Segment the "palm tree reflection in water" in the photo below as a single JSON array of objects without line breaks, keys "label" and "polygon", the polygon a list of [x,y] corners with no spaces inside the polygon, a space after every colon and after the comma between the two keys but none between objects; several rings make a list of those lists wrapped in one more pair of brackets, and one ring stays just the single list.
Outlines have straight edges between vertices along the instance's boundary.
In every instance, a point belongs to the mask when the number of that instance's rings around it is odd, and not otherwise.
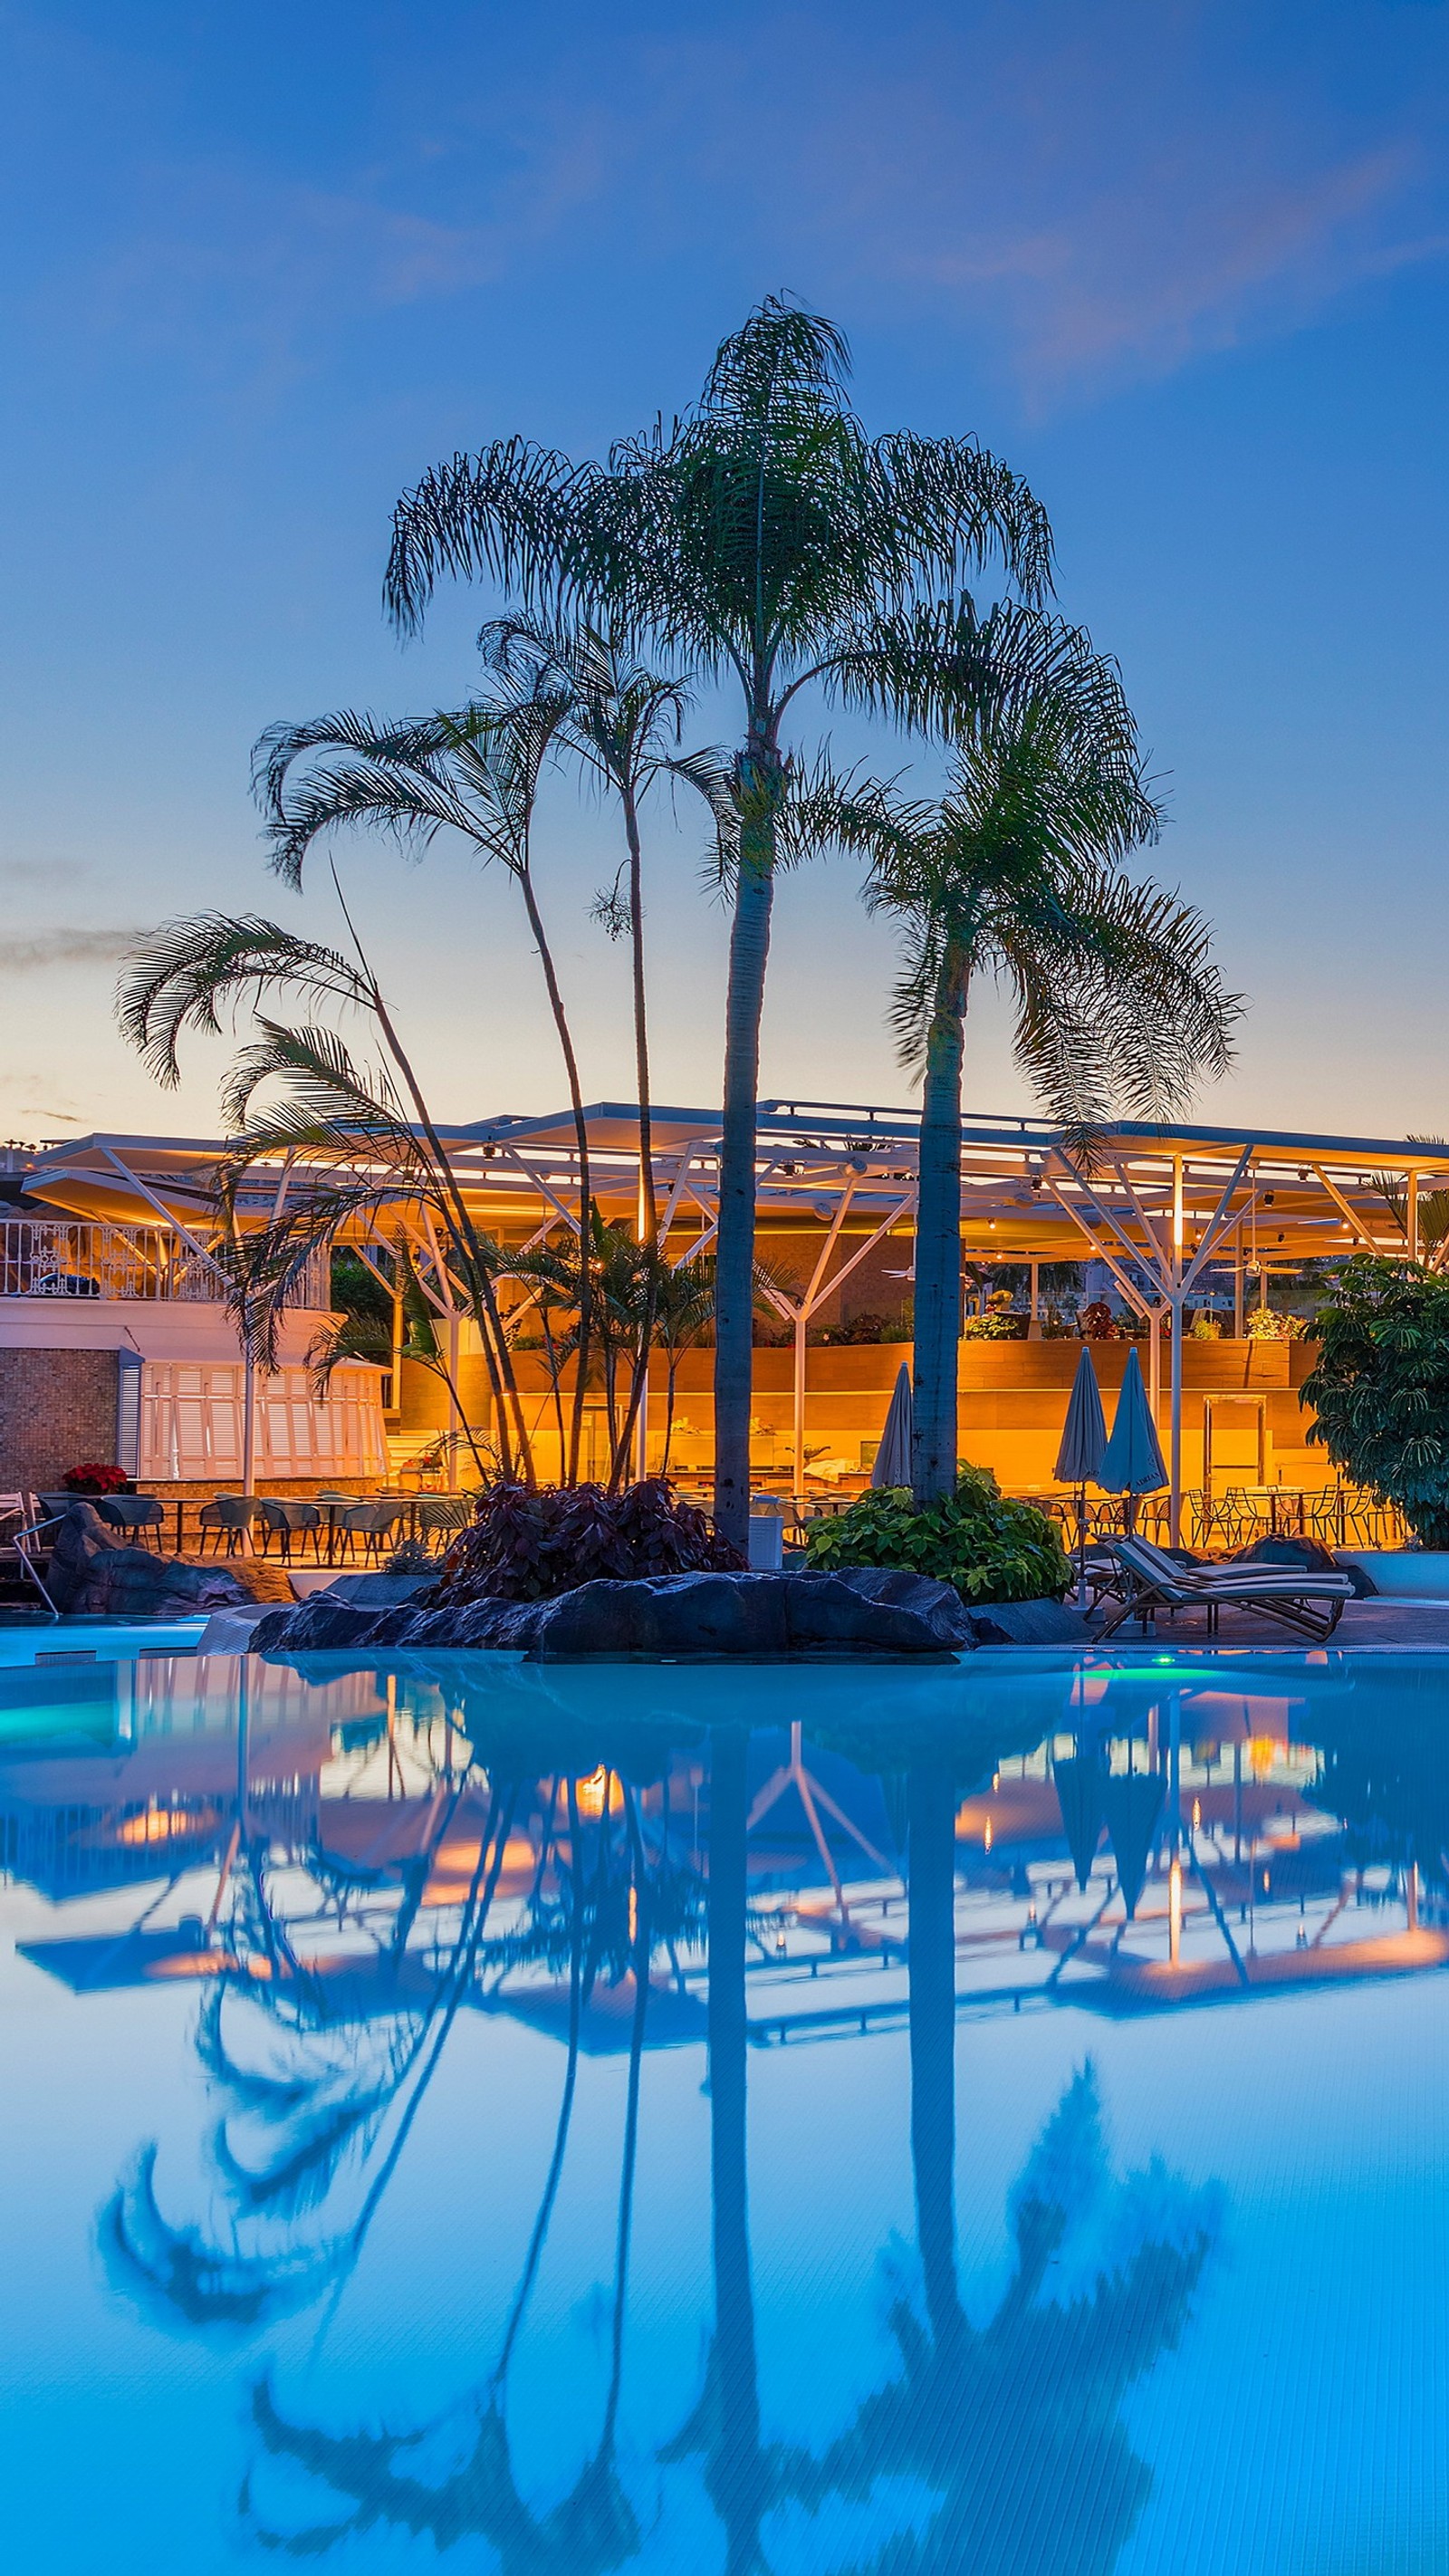
[{"label": "palm tree reflection in water", "polygon": [[814,2507],[832,2495],[865,2499],[882,2476],[916,2477],[939,2499],[924,2527],[892,2538],[860,2565],[859,2576],[1109,2576],[1151,2489],[1151,2470],[1133,2451],[1118,2414],[1127,2389],[1177,2343],[1220,2223],[1217,2187],[1194,2189],[1158,2163],[1120,2182],[1110,2173],[1093,2066],[1078,2070],[1038,2139],[1010,2197],[1015,2268],[993,2317],[973,2327],[959,2298],[954,2221],[955,2006],[954,1849],[955,1787],[946,1761],[925,1760],[910,1770],[911,2126],[923,2316],[907,2280],[897,2279],[888,2316],[901,2367],[818,2460],[787,2464],[781,2490]]},{"label": "palm tree reflection in water", "polygon": [[[218,2129],[216,2167],[237,2218],[281,2221],[281,2239],[248,2258],[164,2225],[156,2206],[151,2149],[103,2222],[113,2265],[153,2308],[184,2324],[253,2327],[343,2281],[355,2260],[462,2002],[539,1963],[567,1976],[567,2049],[553,2144],[538,2209],[490,2376],[479,2390],[415,2430],[330,2433],[289,2417],[264,2378],[252,2396],[261,2457],[241,2490],[243,2520],[269,2551],[309,2559],[385,2525],[449,2548],[468,2539],[488,2543],[504,2576],[603,2576],[639,2555],[645,2532],[616,2460],[651,1959],[698,1933],[699,1882],[671,1854],[666,1765],[663,1809],[648,1837],[636,1789],[608,1772],[598,1819],[581,1816],[577,1775],[527,1791],[495,1781],[461,1925],[426,2008],[382,2029],[364,2022],[351,2082],[338,2093],[337,2028],[305,2027],[285,2001],[306,1988],[284,1973],[248,1988],[313,2053],[302,2076],[245,2076],[224,2054],[221,1991],[202,2014],[202,2056],[233,2103],[279,2125],[289,2143],[260,2173],[244,2168]],[[700,2399],[657,2458],[666,2472],[696,2458],[721,2531],[725,2576],[787,2576],[803,2544],[802,2525],[830,2501],[855,2506],[868,2539],[849,2576],[1110,2576],[1152,2485],[1119,2420],[1124,2393],[1178,2340],[1219,2225],[1216,2190],[1195,2190],[1159,2165],[1119,2181],[1109,2168],[1094,2070],[1078,2070],[1043,2130],[1010,2197],[1013,2273],[991,2319],[976,2327],[961,2300],[955,2232],[955,1807],[960,1788],[947,1754],[920,1757],[909,1772],[911,2138],[918,2273],[894,2262],[887,2279],[896,2368],[820,2454],[763,2439],[748,2213],[746,1960],[749,1938],[746,1729],[718,1726],[710,1739],[709,2044],[714,2315]],[[596,1980],[633,1980],[606,2392],[598,2440],[562,2500],[536,2512],[515,2475],[507,2417],[508,2382],[560,2187],[576,2095],[583,2018]],[[532,1890],[508,1930],[489,1935],[489,1916],[511,1824],[537,1800],[539,1839]],[[354,2219],[307,2254],[296,2245],[347,2161],[383,2147]],[[269,2502],[279,2469],[324,2491],[332,2507],[305,2521]],[[905,2530],[880,2481],[908,2481],[932,2500]],[[284,1942],[256,1866],[241,1901],[266,1917],[263,1944]],[[267,2460],[267,2510],[256,2500]]]},{"label": "palm tree reflection in water", "polygon": [[[568,1859],[565,1865],[555,1835],[560,1783],[549,1784],[533,1893],[517,1928],[482,1947],[477,1963],[485,1979],[539,1961],[568,1967],[568,2022],[564,2081],[544,2188],[496,2362],[484,2391],[419,2431],[335,2437],[285,2417],[264,2380],[254,2392],[253,2415],[266,2452],[295,2466],[353,2504],[345,2517],[287,2532],[265,2527],[253,2514],[250,2479],[242,2495],[243,2510],[266,2547],[308,2558],[384,2522],[430,2538],[440,2550],[471,2536],[490,2543],[506,2576],[578,2576],[618,2567],[637,2552],[640,2525],[618,2475],[615,2448],[622,2375],[642,2067],[655,1937],[675,1942],[688,1927],[693,1900],[690,1878],[670,1861],[668,1804],[664,1807],[657,1869],[648,1862],[636,1792],[628,1782],[606,1772],[591,1857],[576,1777],[567,1780]],[[599,2440],[564,2499],[546,2514],[533,2512],[514,2474],[506,2415],[507,2382],[560,2186],[576,2094],[582,2019],[598,1977],[629,1973],[633,1990],[611,2315],[609,2379]],[[423,2449],[434,2472],[442,2449],[457,2462],[447,2474],[424,2477],[408,2470]],[[545,1887],[552,1862],[557,1893]]]}]

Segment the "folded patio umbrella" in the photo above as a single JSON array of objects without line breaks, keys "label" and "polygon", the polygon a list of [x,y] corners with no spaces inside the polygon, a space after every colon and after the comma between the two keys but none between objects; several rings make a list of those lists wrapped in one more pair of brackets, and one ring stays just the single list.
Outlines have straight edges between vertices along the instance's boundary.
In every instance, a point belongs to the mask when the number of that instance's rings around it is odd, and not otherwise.
[{"label": "folded patio umbrella", "polygon": [[1086,1484],[1100,1482],[1100,1471],[1107,1440],[1105,1417],[1096,1374],[1087,1344],[1082,1345],[1071,1391],[1055,1472],[1057,1481],[1077,1487],[1078,1600],[1085,1605]]},{"label": "folded patio umbrella", "polygon": [[870,1484],[876,1489],[910,1486],[913,1424],[913,1402],[910,1372],[904,1362],[899,1369],[886,1417],[881,1439],[871,1471]]},{"label": "folded patio umbrella", "polygon": [[1103,1779],[1102,1792],[1107,1828],[1115,1858],[1127,1918],[1132,1920],[1146,1880],[1147,1868],[1166,1788],[1161,1773],[1112,1774]]},{"label": "folded patio umbrella", "polygon": [[1059,1482],[1080,1486],[1097,1481],[1107,1440],[1106,1422],[1096,1374],[1088,1344],[1082,1345],[1071,1391],[1054,1473]]},{"label": "folded patio umbrella", "polygon": [[1104,1490],[1132,1497],[1158,1490],[1168,1484],[1168,1474],[1134,1347],[1129,1354],[1111,1431],[1097,1480]]},{"label": "folded patio umbrella", "polygon": [[1055,1761],[1054,1780],[1064,1830],[1074,1865],[1079,1890],[1085,1892],[1105,1818],[1103,1798],[1104,1769],[1096,1749]]}]

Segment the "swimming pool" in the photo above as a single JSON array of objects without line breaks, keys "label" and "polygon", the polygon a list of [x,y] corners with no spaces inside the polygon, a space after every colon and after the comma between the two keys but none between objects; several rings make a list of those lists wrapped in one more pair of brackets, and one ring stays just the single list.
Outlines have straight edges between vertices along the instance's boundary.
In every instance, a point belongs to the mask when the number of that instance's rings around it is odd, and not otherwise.
[{"label": "swimming pool", "polygon": [[1449,2549],[1445,2307],[1449,2276],[1449,1669],[1436,1657],[1180,1656],[1146,1650],[1105,1659],[983,1654],[951,1670],[541,1668],[476,1656],[283,1664],[153,1654],[91,1681],[83,1726],[55,1720],[80,1675],[37,1672],[33,1713],[0,1741],[1,2507],[13,2564],[126,2576],[278,2556],[378,2576],[417,2570],[774,2570],[774,2576],[1285,2576],[1438,2569]]},{"label": "swimming pool", "polygon": [[0,1672],[16,1667],[90,1659],[108,1661],[142,1654],[180,1651],[199,1642],[206,1618],[123,1622],[69,1616],[63,1620],[36,1619],[0,1626]]}]

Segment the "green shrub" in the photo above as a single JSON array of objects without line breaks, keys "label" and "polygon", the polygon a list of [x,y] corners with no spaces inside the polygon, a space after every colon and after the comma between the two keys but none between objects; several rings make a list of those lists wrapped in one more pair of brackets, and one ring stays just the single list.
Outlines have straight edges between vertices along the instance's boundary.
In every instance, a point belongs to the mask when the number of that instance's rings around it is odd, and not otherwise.
[{"label": "green shrub", "polygon": [[1307,1433],[1308,1442],[1325,1446],[1339,1473],[1399,1509],[1427,1548],[1449,1549],[1449,1279],[1374,1255],[1350,1260],[1331,1283],[1314,1325],[1320,1348],[1317,1363],[1301,1388],[1301,1402],[1317,1414]]},{"label": "green shrub", "polygon": [[988,1471],[966,1467],[953,1494],[919,1510],[907,1488],[878,1490],[864,1494],[839,1515],[814,1525],[805,1540],[810,1566],[822,1572],[855,1565],[901,1568],[952,1583],[967,1599],[1007,1601],[1063,1597],[1074,1577],[1053,1520],[1030,1505],[1004,1497]]}]

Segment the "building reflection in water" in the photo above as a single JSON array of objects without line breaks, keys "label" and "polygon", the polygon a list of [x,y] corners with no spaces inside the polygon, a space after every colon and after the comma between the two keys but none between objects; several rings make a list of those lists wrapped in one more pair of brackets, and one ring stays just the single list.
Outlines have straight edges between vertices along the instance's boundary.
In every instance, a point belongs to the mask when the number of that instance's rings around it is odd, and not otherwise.
[{"label": "building reflection in water", "polygon": [[[739,1676],[635,1674],[621,1715],[617,1679],[439,1659],[385,1675],[318,1658],[313,1669],[159,1657],[134,1666],[8,1678],[0,1805],[6,1865],[53,1901],[54,1929],[23,1947],[31,1962],[82,1991],[192,1979],[209,2119],[190,2174],[143,2141],[100,2221],[114,2286],[168,2332],[254,2338],[286,2312],[314,2308],[324,2337],[461,2014],[514,2016],[562,2042],[556,2118],[516,2279],[500,2312],[477,2320],[482,2378],[440,2418],[392,2429],[329,2429],[253,2369],[254,2462],[240,2496],[244,2522],[273,2552],[311,2558],[378,2528],[489,2544],[504,2571],[614,2569],[645,2548],[650,2508],[617,2456],[648,2053],[703,2042],[709,2095],[712,2316],[697,2392],[660,2405],[654,2472],[701,2479],[730,2576],[791,2564],[785,2533],[843,2499],[865,2515],[859,2565],[877,2576],[1019,2569],[1108,2576],[1152,2483],[1121,2422],[1124,2395],[1181,2337],[1220,2226],[1216,2195],[1162,2170],[1115,2176],[1090,2061],[1046,2116],[1010,2197],[1010,2276],[990,2315],[971,2315],[958,2278],[956,2188],[972,2152],[956,2121],[958,2016],[1067,2001],[1116,2015],[1439,1964],[1449,1955],[1448,1841],[1430,1695],[1409,1670],[1384,1674],[1370,1713],[1343,1667],[1294,1658],[1251,1695],[1192,1665],[918,1678],[841,1694],[821,1674],[753,1677],[747,1728]],[[759,2051],[907,2027],[914,2263],[889,2255],[892,2367],[819,2449],[782,2443],[764,2420],[750,2233],[749,2066]],[[562,2497],[536,2505],[515,2465],[512,2378],[572,2144],[581,2059],[603,2051],[625,2058],[603,2401],[583,2465]],[[898,2528],[886,2498],[895,2479],[931,2500]]]}]

